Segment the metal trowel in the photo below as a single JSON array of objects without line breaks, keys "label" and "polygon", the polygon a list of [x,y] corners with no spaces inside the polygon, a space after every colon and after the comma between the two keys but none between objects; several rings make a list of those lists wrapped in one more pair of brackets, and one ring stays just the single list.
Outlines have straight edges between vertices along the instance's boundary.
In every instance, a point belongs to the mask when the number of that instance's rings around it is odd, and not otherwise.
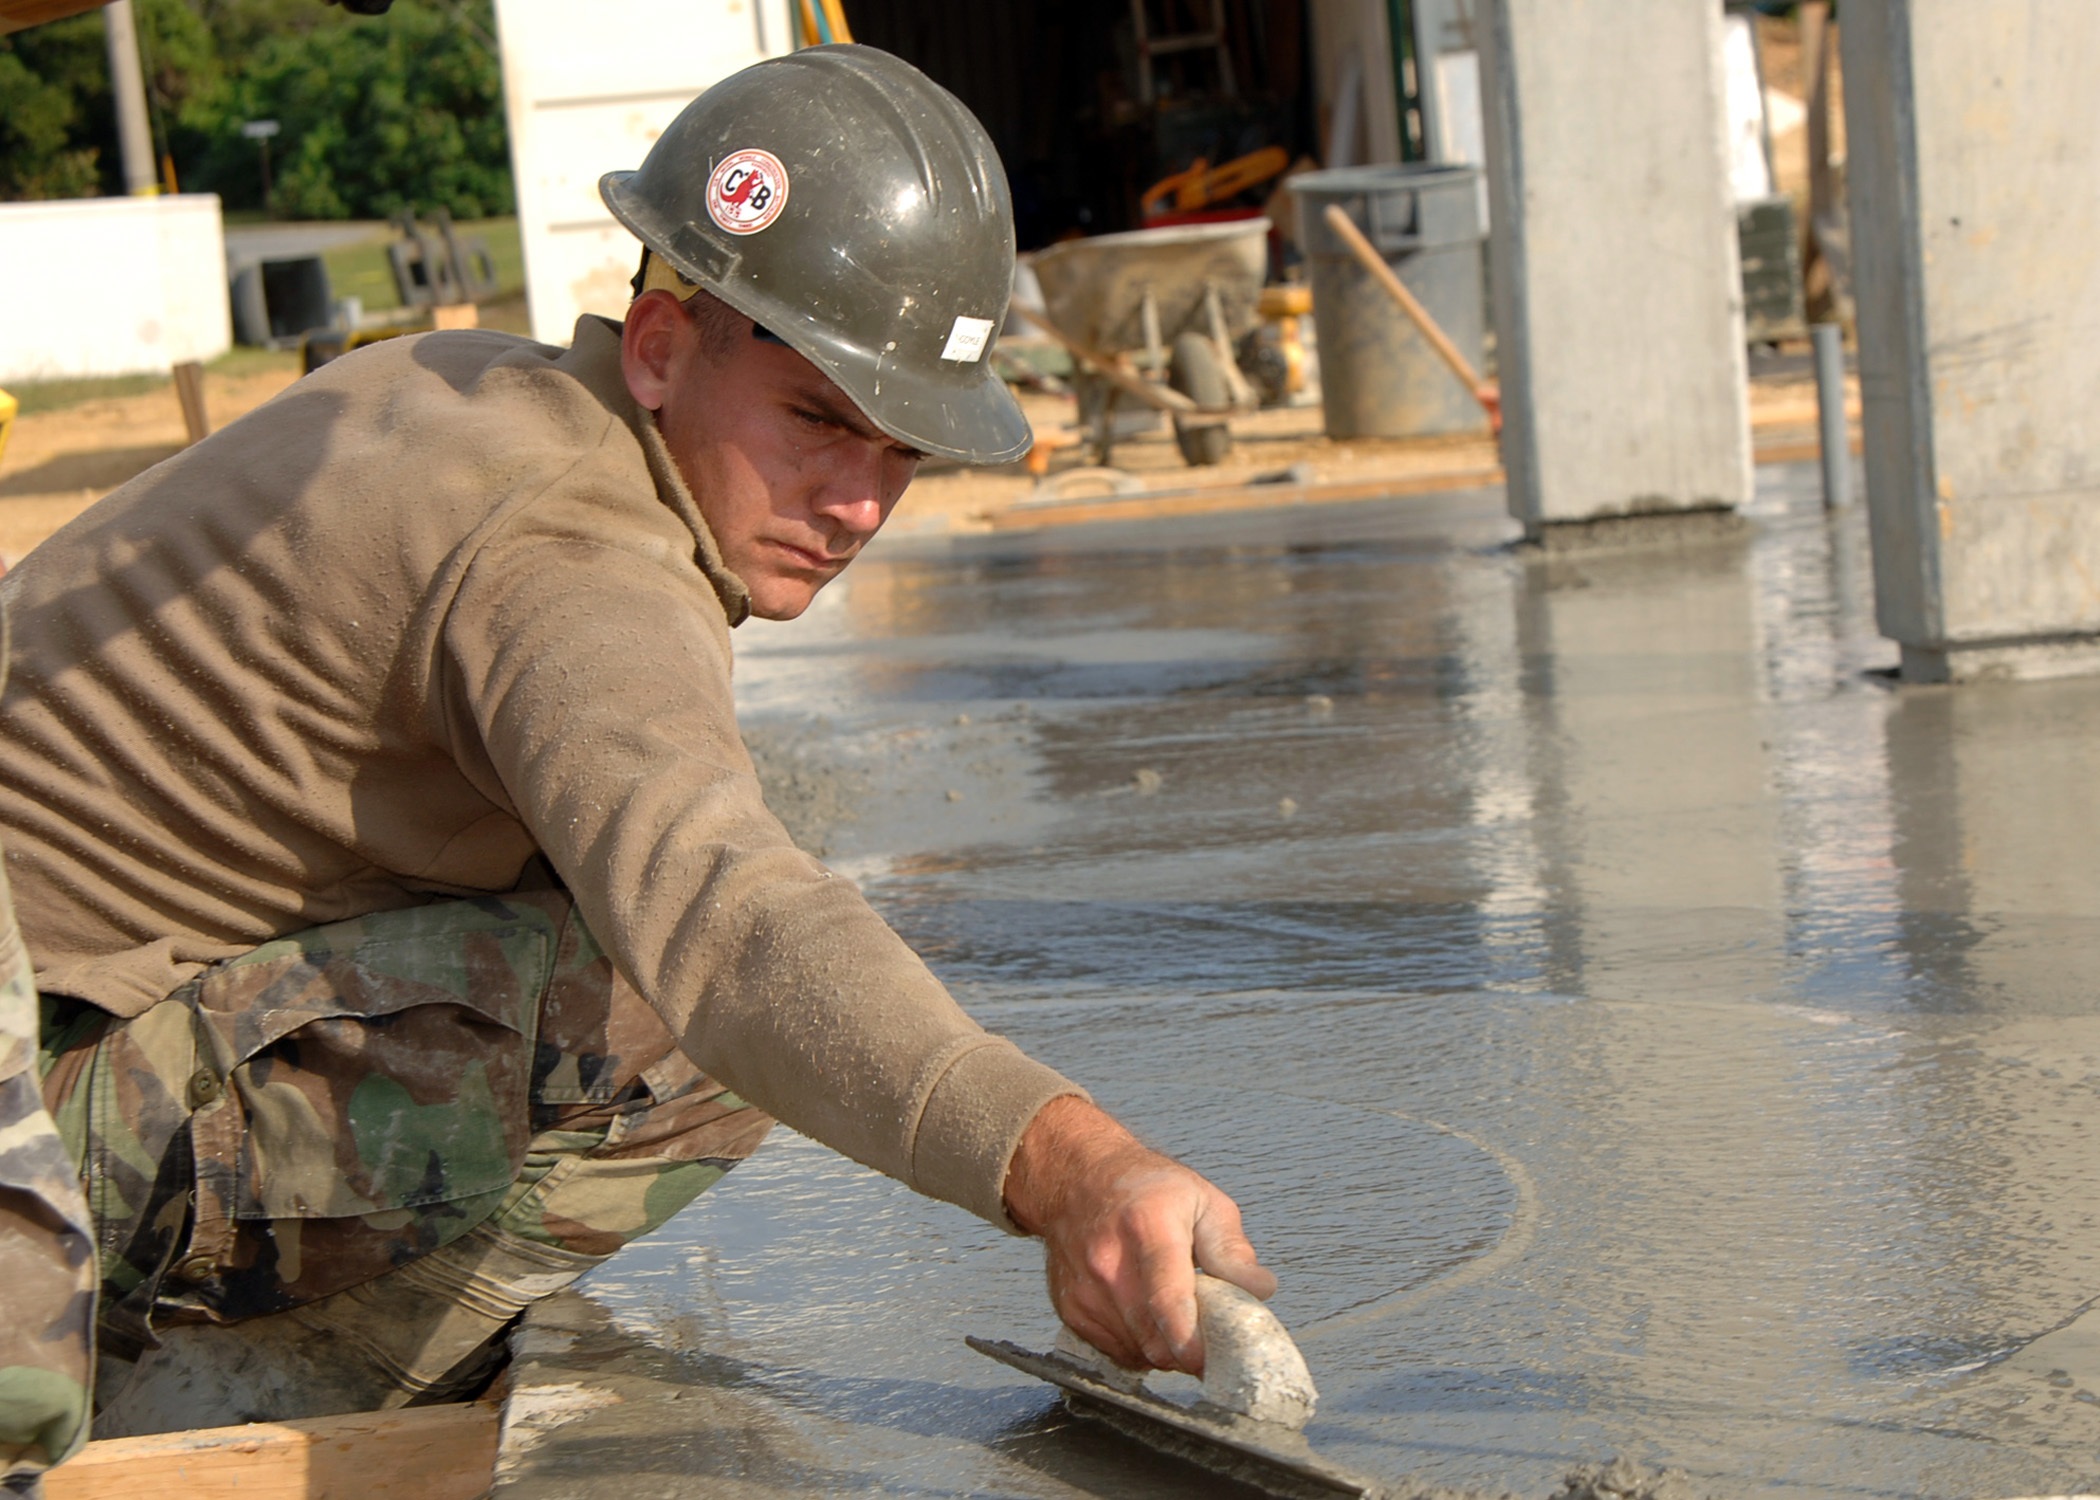
[{"label": "metal trowel", "polygon": [[1314,1453],[1302,1432],[1318,1398],[1302,1355],[1280,1321],[1262,1302],[1230,1283],[1199,1274],[1196,1293],[1207,1364],[1200,1399],[1182,1404],[1146,1390],[1138,1373],[1121,1369],[1065,1328],[1052,1351],[1039,1354],[1006,1342],[967,1338],[971,1348],[1061,1388],[1070,1410],[1108,1425],[1146,1445],[1197,1464],[1272,1495],[1307,1500],[1376,1496],[1377,1483],[1331,1464]]}]

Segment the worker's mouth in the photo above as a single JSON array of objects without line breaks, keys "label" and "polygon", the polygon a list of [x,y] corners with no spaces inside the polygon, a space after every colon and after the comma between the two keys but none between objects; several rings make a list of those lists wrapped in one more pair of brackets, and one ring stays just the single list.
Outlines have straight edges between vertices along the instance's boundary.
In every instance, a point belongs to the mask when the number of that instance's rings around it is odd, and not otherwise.
[{"label": "worker's mouth", "polygon": [[770,544],[775,551],[790,567],[806,572],[830,574],[842,567],[848,559],[774,539]]}]

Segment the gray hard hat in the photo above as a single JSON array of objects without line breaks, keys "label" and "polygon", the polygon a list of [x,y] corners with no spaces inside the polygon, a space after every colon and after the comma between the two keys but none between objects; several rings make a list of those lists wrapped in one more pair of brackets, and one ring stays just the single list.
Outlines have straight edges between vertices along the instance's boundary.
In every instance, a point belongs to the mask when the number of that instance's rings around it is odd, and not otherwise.
[{"label": "gray hard hat", "polygon": [[990,362],[990,345],[1010,301],[1016,244],[1008,188],[991,139],[961,102],[902,59],[865,45],[808,48],[740,70],[699,96],[666,128],[637,170],[608,173],[599,192],[616,218],[669,264],[814,362],[884,433],[925,452],[969,463],[1006,463],[1028,450],[1029,424]]}]

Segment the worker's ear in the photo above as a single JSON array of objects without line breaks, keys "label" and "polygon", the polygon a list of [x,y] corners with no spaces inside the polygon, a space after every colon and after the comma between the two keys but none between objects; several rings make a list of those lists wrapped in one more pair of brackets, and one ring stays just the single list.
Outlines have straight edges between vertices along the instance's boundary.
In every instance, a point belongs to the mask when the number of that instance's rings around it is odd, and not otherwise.
[{"label": "worker's ear", "polygon": [[622,334],[622,372],[630,394],[641,407],[654,411],[663,407],[677,364],[682,342],[693,334],[687,313],[670,291],[656,288],[641,295],[629,307]]}]

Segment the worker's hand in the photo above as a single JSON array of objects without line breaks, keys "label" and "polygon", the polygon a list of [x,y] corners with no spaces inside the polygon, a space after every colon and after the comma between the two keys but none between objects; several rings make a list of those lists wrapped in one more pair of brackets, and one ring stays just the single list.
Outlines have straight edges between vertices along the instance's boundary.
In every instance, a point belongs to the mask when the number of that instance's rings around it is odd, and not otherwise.
[{"label": "worker's hand", "polygon": [[1030,1123],[1012,1160],[1006,1186],[1007,1209],[1020,1228],[1044,1238],[1050,1299],[1066,1325],[1125,1368],[1175,1369],[1200,1376],[1205,1362],[1194,1292],[1197,1267],[1265,1299],[1277,1286],[1243,1233],[1238,1206],[1202,1176],[1139,1143],[1112,1118],[1084,1100],[1068,1096],[1050,1102]]}]

